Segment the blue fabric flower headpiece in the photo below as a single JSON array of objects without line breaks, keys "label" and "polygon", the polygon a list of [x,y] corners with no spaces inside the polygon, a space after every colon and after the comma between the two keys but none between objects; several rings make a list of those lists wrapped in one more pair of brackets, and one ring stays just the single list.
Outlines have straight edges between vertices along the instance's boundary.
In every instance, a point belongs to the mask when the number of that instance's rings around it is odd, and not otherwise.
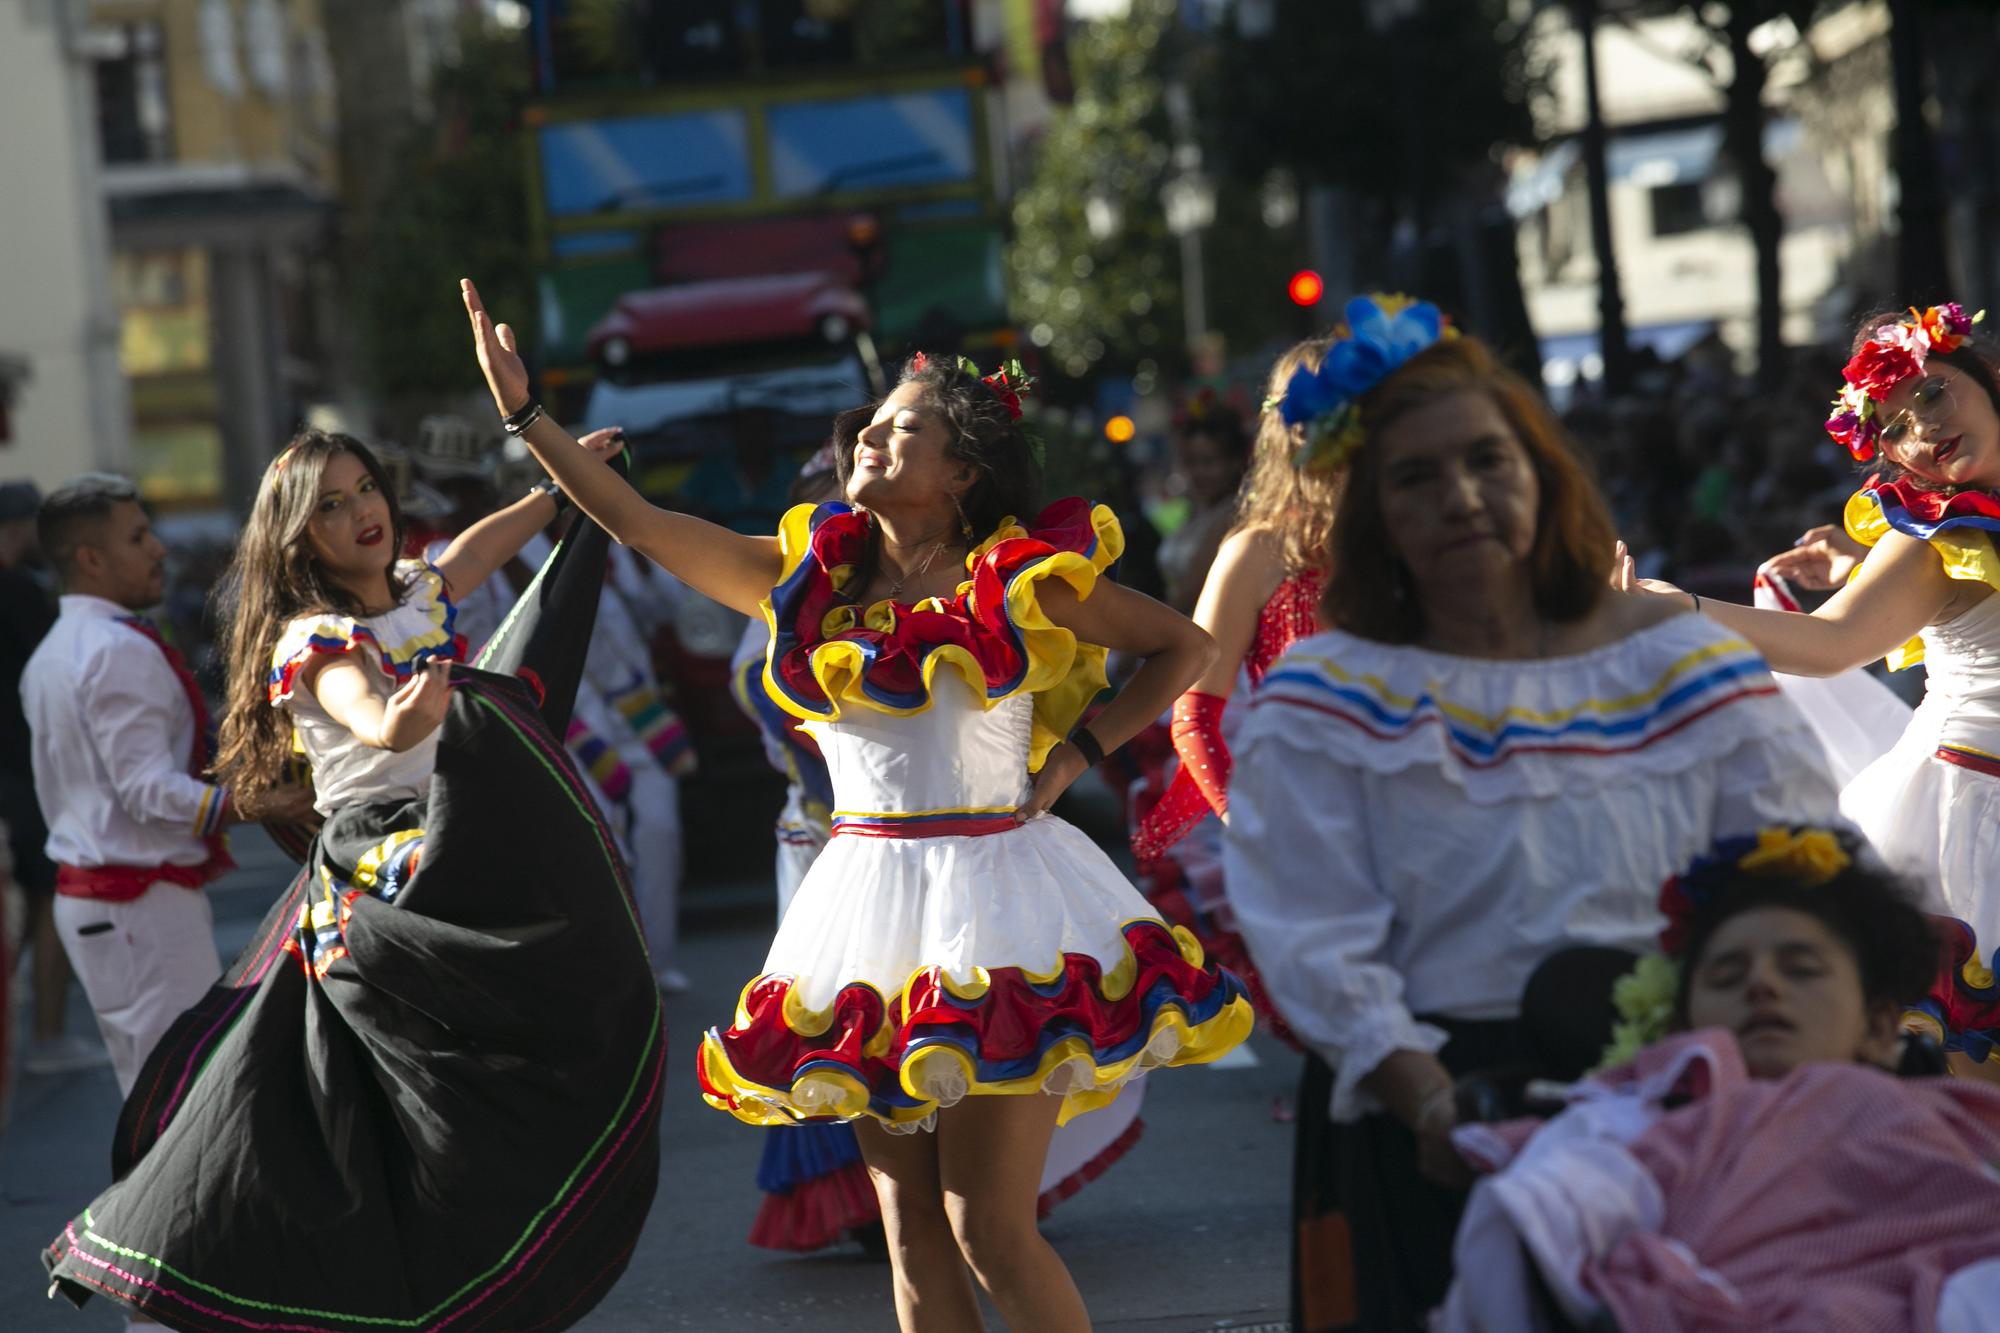
[{"label": "blue fabric flower headpiece", "polygon": [[1296,463],[1300,466],[1331,471],[1343,467],[1362,437],[1358,406],[1360,397],[1418,354],[1438,342],[1459,336],[1436,305],[1399,294],[1376,293],[1348,300],[1333,342],[1317,371],[1302,367],[1294,374],[1276,406],[1284,423],[1304,429],[1305,440]]}]

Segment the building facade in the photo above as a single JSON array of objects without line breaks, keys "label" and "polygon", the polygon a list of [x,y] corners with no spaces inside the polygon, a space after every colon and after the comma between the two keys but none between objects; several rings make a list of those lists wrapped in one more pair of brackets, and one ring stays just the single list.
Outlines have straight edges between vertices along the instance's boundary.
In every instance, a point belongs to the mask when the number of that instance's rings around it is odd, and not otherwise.
[{"label": "building facade", "polygon": [[89,15],[75,0],[19,0],[0,6],[0,88],[6,89],[9,123],[0,144],[0,236],[8,241],[0,261],[0,479],[32,479],[45,489],[80,470],[129,468],[132,460],[129,415],[119,361],[119,320],[110,285],[110,244],[97,165],[91,70],[83,39]]},{"label": "building facade", "polygon": [[[1755,344],[1756,252],[1740,218],[1738,181],[1724,149],[1724,90],[1718,80],[1685,57],[1704,45],[1692,22],[1683,17],[1601,22],[1597,36],[1599,94],[1608,133],[1607,160],[1612,238],[1632,344],[1670,359],[1713,332],[1742,357]],[[1784,233],[1780,249],[1783,338],[1794,347],[1841,335],[1852,305],[1870,298],[1854,279],[1890,226],[1889,141],[1895,121],[1886,54],[1889,11],[1881,0],[1861,0],[1830,12],[1806,34],[1781,19],[1757,34],[1772,72],[1766,90],[1765,157],[1775,172]],[[1557,391],[1600,373],[1597,257],[1592,244],[1587,186],[1578,143],[1585,116],[1582,38],[1557,5],[1545,13],[1541,37],[1553,78],[1540,118],[1548,147],[1514,162],[1509,204],[1517,219],[1522,281],[1542,349],[1544,377]]]}]

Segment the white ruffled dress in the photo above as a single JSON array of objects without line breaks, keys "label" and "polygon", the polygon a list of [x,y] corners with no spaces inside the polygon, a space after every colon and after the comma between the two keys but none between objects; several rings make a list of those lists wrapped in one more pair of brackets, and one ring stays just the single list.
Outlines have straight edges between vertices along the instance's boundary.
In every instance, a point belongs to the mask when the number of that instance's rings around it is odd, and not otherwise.
[{"label": "white ruffled dress", "polygon": [[918,1128],[965,1095],[1053,1092],[1065,1096],[1062,1119],[1109,1104],[1120,1085],[1154,1067],[1212,1061],[1246,1037],[1254,1019],[1240,982],[1208,964],[1188,931],[1169,928],[1092,840],[1050,814],[1017,825],[1012,812],[1030,793],[1031,773],[1103,685],[1103,653],[1052,624],[1036,605],[1039,582],[1060,577],[1085,597],[1123,545],[1111,513],[1072,500],[1051,508],[1031,530],[1010,523],[967,557],[968,579],[953,600],[859,608],[841,595],[866,543],[865,518],[841,505],[796,508],[784,521],[785,577],[766,606],[774,634],[763,683],[779,706],[807,719],[833,779],[833,831],[788,908],[760,975],[746,987],[733,1025],[707,1033],[698,1070],[707,1100],[754,1125],[868,1116],[893,1128]]}]

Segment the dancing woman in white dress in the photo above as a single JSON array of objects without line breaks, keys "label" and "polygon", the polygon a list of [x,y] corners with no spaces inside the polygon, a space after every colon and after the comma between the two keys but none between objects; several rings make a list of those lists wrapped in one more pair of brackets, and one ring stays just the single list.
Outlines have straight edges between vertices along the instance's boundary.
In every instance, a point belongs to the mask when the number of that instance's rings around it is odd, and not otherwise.
[{"label": "dancing woman in white dress", "polygon": [[[915,357],[882,403],[841,420],[836,456],[848,503],[791,510],[776,537],[746,536],[652,506],[538,410],[509,329],[492,324],[469,282],[463,290],[483,370],[505,422],[587,514],[701,592],[772,625],[764,688],[810,725],[827,759],[835,794],[834,835],[808,874],[730,1027],[707,1034],[698,1071],[709,1102],[754,1125],[828,1117],[855,1121],[884,1212],[900,1326],[907,1332],[981,1328],[975,1277],[1012,1328],[1081,1333],[1090,1322],[1073,1280],[1034,1226],[1040,1173],[1057,1120],[1099,1108],[1150,1067],[1213,1060],[1244,1039],[1254,1019],[1240,982],[1210,965],[1189,933],[1170,929],[1088,838],[1047,811],[1084,769],[1157,717],[1211,660],[1213,643],[1185,617],[1102,576],[1124,545],[1110,511],[1067,500],[1026,521],[1035,460],[1018,423],[1018,378]],[[1107,649],[1145,659],[1121,693],[1084,728],[1076,722],[1102,688]]]},{"label": "dancing woman in white dress", "polygon": [[[1886,656],[1892,669],[1921,661],[1927,667],[1926,694],[1897,743],[1847,783],[1841,795],[1841,812],[1858,825],[1893,869],[1930,889],[1933,909],[1956,918],[1947,964],[1921,1011],[1958,1066],[2000,1078],[2000,988],[1992,970],[2000,932],[2000,894],[1991,887],[2000,870],[2000,599],[2000,562],[1992,538],[2000,529],[2000,366],[1991,347],[1970,335],[1976,319],[1949,305],[1866,320],[1855,340],[1828,432],[1875,472],[1847,503],[1846,531],[1868,551],[1849,582],[1809,616],[1698,599],[1698,609],[1757,645],[1777,672],[1830,677]],[[1669,585],[1632,579],[1627,561],[1624,585],[1693,604],[1697,599]]]}]

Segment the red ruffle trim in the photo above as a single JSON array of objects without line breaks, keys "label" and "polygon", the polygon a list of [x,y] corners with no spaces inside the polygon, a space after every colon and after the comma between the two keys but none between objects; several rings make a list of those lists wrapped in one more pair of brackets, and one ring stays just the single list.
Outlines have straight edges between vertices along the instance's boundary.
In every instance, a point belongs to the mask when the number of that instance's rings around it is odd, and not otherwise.
[{"label": "red ruffle trim", "polygon": [[[903,1124],[922,1119],[938,1104],[908,1091],[900,1079],[905,1062],[938,1047],[953,1047],[967,1067],[968,1094],[1038,1091],[1047,1059],[1065,1060],[1085,1054],[1100,1071],[1130,1061],[1142,1069],[1156,1021],[1171,1010],[1183,1021],[1198,1058],[1221,1037],[1203,1027],[1246,998],[1240,981],[1214,966],[1190,963],[1169,928],[1158,920],[1138,920],[1123,927],[1135,974],[1116,999],[1107,997],[1103,968],[1089,955],[1066,954],[1051,980],[1037,980],[1020,967],[990,968],[985,992],[967,998],[953,993],[939,968],[923,969],[892,998],[861,982],[840,989],[828,1013],[813,1015],[817,1036],[795,1031],[784,1010],[794,980],[785,976],[760,976],[743,993],[738,1021],[726,1032],[710,1030],[697,1068],[702,1089],[716,1105],[737,1110],[766,1090],[788,1100],[801,1080],[831,1074],[867,1093],[869,1115]],[[1089,1050],[1073,1050],[1078,1037]]]},{"label": "red ruffle trim", "polygon": [[1243,984],[1263,1029],[1295,1051],[1306,1050],[1272,1002],[1240,934],[1219,926],[1213,918],[1199,911],[1187,895],[1187,880],[1178,862],[1168,857],[1141,865],[1142,889],[1149,903],[1166,921],[1187,928],[1202,946],[1209,961],[1238,978]]},{"label": "red ruffle trim", "polygon": [[1899,509],[1917,521],[1929,525],[1982,520],[2000,521],[2000,497],[1988,491],[1973,489],[1947,491],[1920,486],[1907,479],[1886,481],[1874,476],[1862,488],[1874,494],[1887,514]]},{"label": "red ruffle trim", "polygon": [[[883,702],[916,705],[926,694],[922,664],[930,652],[944,645],[962,646],[979,665],[990,693],[1007,693],[1024,677],[1029,665],[1019,634],[1007,617],[1007,584],[1018,571],[1062,552],[1089,556],[1098,546],[1090,502],[1070,497],[1047,507],[1032,525],[1001,537],[975,556],[969,578],[958,594],[938,610],[930,604],[892,604],[893,623],[886,629],[859,623],[866,611],[834,585],[833,570],[857,570],[867,553],[868,515],[834,503],[815,514],[807,561],[773,594],[773,613],[780,630],[772,666],[788,694],[815,706],[828,700],[810,666],[813,649],[834,639],[861,644],[871,656],[866,672],[866,691]],[[841,607],[854,608],[855,626],[830,636],[825,633],[827,616]]]},{"label": "red ruffle trim", "polygon": [[766,1194],[748,1236],[749,1243],[766,1249],[795,1252],[815,1251],[836,1243],[845,1232],[880,1220],[880,1207],[864,1163],[853,1162],[829,1174],[801,1183],[785,1194]]}]

